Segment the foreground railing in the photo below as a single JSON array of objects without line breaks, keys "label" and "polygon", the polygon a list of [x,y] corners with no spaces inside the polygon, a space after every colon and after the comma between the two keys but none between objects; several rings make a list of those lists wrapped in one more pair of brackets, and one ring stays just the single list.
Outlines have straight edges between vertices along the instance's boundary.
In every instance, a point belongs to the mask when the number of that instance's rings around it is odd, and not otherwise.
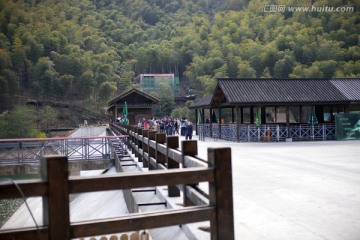
[{"label": "foreground railing", "polygon": [[[128,147],[142,165],[143,168],[148,168],[150,172],[158,170],[193,169],[199,169],[212,167],[221,168],[221,171],[215,174],[216,181],[222,181],[222,183],[209,183],[209,191],[205,190],[197,184],[176,184],[166,183],[168,193],[168,197],[180,197],[182,192],[183,206],[207,206],[216,204],[219,211],[216,220],[212,221],[210,225],[211,231],[211,239],[234,239],[233,212],[231,158],[231,148],[213,149],[208,149],[208,160],[198,158],[197,140],[181,141],[181,151],[179,148],[179,136],[167,136],[163,133],[157,133],[156,131],[146,130],[133,126],[115,124],[111,124],[111,129],[118,134],[125,134],[129,136],[127,140]],[[218,192],[219,196],[215,197],[214,192]],[[222,161],[221,165],[216,161]],[[218,230],[220,235],[215,234]],[[220,220],[219,216],[222,216]],[[221,226],[217,225],[225,224]]]},{"label": "foreground railing", "polygon": [[111,151],[111,141],[120,141],[125,142],[126,136],[98,136],[96,137],[84,137],[62,138],[34,138],[12,139],[0,139],[0,164],[16,164],[35,163],[39,163],[41,158],[44,156],[53,154],[66,156],[70,160],[110,159]]},{"label": "foreground railing", "polygon": [[231,141],[238,141],[251,142],[260,141],[268,132],[270,129],[270,141],[285,141],[286,139],[290,139],[294,141],[308,141],[313,140],[322,141],[335,139],[335,124],[317,124],[313,125],[307,124],[292,124],[288,126],[275,124],[269,125],[263,125],[259,126],[242,124],[238,126],[235,124],[197,124],[198,132],[200,140],[205,140],[206,138],[221,139]]},{"label": "foreground railing", "polygon": [[[120,173],[107,176],[87,177],[68,177],[68,159],[63,156],[48,156],[43,158],[41,162],[41,180],[23,181],[17,181],[16,185],[5,182],[0,183],[0,198],[11,198],[43,196],[43,217],[44,227],[0,231],[0,239],[39,239],[46,239],[59,240],[144,230],[161,227],[208,221],[210,222],[210,239],[234,239],[233,203],[232,192],[231,148],[208,149],[208,159],[198,159],[197,154],[197,141],[182,141],[182,150],[178,149],[179,142],[177,136],[167,137],[163,134],[159,134],[146,130],[124,126],[118,126],[112,125],[112,128],[122,134],[130,134],[126,143],[144,165],[152,171],[131,173]],[[81,222],[70,222],[69,211],[69,195],[78,193],[151,187],[168,185],[168,197],[180,196],[180,191],[183,191],[183,207],[158,211],[127,214],[128,215],[114,218]],[[198,188],[199,183],[206,183],[207,190]],[[117,204],[116,198],[112,203]],[[22,195],[18,192],[20,188]],[[116,166],[120,162],[115,162]]]}]

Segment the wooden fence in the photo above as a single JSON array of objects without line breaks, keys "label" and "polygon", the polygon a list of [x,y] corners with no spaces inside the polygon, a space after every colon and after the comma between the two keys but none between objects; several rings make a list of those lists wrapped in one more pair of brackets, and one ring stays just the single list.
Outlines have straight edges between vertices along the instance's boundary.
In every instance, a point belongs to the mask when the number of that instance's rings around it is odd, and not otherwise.
[{"label": "wooden fence", "polygon": [[[26,197],[43,196],[43,213],[44,227],[0,231],[0,239],[46,239],[59,240],[125,232],[198,222],[210,221],[210,233],[211,239],[234,239],[233,205],[232,190],[231,155],[231,148],[208,149],[208,161],[196,158],[197,150],[196,141],[182,141],[182,151],[178,151],[178,141],[173,137],[166,137],[162,134],[157,134],[145,130],[113,125],[112,128],[119,132],[129,135],[128,144],[131,150],[135,152],[139,159],[153,171],[138,173],[121,173],[107,176],[85,177],[69,177],[67,157],[61,156],[45,156],[41,162],[41,180],[23,181],[17,181],[17,186],[7,183],[0,183],[0,198],[17,198],[21,197],[18,186]],[[159,186],[168,185],[169,196],[180,196],[179,189],[183,191],[184,199],[184,207],[179,209],[170,209],[154,212],[133,213],[128,215],[115,218],[82,222],[70,223],[69,210],[69,195],[78,193]],[[196,185],[201,182],[209,182],[209,194],[202,192]],[[181,162],[182,168],[178,168]]]}]

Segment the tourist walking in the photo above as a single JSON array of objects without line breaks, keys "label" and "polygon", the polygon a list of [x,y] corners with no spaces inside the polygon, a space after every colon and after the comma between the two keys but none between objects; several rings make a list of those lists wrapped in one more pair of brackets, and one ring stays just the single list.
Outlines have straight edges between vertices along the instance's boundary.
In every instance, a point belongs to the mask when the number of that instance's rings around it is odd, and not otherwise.
[{"label": "tourist walking", "polygon": [[193,127],[191,121],[189,121],[191,120],[187,121],[186,126],[185,137],[187,141],[189,139],[190,140],[192,139]]}]

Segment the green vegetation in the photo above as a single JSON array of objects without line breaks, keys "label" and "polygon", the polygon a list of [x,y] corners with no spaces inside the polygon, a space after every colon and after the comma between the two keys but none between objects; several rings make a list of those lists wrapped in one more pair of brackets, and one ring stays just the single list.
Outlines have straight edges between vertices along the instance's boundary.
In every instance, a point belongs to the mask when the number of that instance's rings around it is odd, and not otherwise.
[{"label": "green vegetation", "polygon": [[184,88],[190,87],[195,88],[199,96],[211,93],[218,77],[351,77],[360,75],[360,51],[359,32],[360,26],[359,1],[326,1],[307,1],[279,0],[271,1],[272,5],[299,6],[311,6],[311,2],[316,6],[344,7],[349,6],[354,8],[354,12],[291,12],[287,10],[283,12],[265,12],[262,1],[208,0],[81,0],[76,1],[64,0],[0,0],[0,108],[7,109],[14,105],[17,96],[27,96],[37,100],[84,101],[93,106],[103,106],[114,92],[118,82],[126,91],[131,85],[130,79],[140,73],[174,73],[179,76]]},{"label": "green vegetation", "polygon": [[22,138],[26,137],[35,138],[43,138],[47,136],[42,132],[40,130],[48,131],[50,127],[56,126],[57,122],[57,112],[52,108],[47,106],[41,110],[37,110],[32,107],[22,106],[18,105],[10,111],[5,113],[0,116],[0,138]]}]

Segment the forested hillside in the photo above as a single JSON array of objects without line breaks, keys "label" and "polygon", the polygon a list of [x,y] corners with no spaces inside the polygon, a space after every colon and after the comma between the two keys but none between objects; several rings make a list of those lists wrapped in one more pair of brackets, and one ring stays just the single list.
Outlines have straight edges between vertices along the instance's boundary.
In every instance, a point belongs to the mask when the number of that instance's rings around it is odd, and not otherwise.
[{"label": "forested hillside", "polygon": [[[360,26],[360,1],[271,1],[271,6],[285,5],[285,11],[269,11],[267,3],[260,1],[232,0],[36,0],[0,0],[0,95],[2,108],[10,106],[15,96],[25,96],[40,100],[49,99],[72,101],[85,100],[105,105],[115,90],[117,82],[126,88],[131,86],[131,79],[139,73],[176,73],[183,85],[194,87],[199,95],[210,93],[214,89],[216,77],[350,77],[360,76],[360,45],[359,38]],[[336,12],[316,11],[288,11],[289,6],[352,7],[353,11]]]}]

